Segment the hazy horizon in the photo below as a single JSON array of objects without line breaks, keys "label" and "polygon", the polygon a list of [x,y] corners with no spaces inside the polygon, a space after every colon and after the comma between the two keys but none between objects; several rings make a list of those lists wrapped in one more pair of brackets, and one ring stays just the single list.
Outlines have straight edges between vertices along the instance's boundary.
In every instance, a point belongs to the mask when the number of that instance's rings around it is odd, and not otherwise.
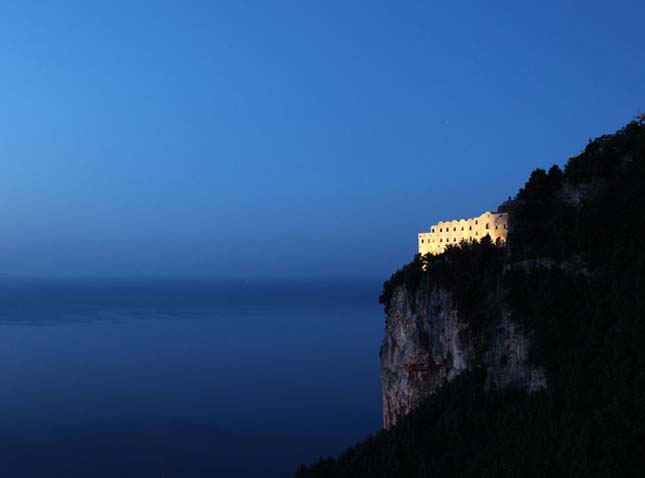
[{"label": "hazy horizon", "polygon": [[4,6],[0,18],[0,156],[3,168],[0,177],[0,275],[7,277],[210,278],[317,277],[385,279],[416,253],[416,234],[438,220],[473,216],[495,208],[522,186],[533,169],[561,163],[580,152],[590,138],[615,131],[645,108],[645,72],[641,34],[645,5],[637,2],[543,2],[533,5],[511,3],[434,6],[416,1],[384,5],[285,2],[268,4],[144,2],[91,3],[68,1],[42,5],[32,1]]}]

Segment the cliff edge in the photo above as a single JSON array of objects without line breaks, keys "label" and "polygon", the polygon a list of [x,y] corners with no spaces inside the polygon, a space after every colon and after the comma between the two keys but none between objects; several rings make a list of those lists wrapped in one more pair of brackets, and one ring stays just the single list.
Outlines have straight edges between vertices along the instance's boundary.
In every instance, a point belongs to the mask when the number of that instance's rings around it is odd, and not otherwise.
[{"label": "cliff edge", "polygon": [[447,383],[466,371],[481,367],[486,373],[486,389],[498,387],[512,387],[529,392],[540,390],[547,386],[543,368],[532,365],[528,359],[530,343],[529,337],[512,319],[501,298],[493,291],[481,298],[480,308],[486,309],[489,330],[484,331],[473,325],[476,318],[467,316],[450,288],[433,280],[428,273],[421,281],[416,290],[410,290],[404,285],[396,286],[388,300],[387,307],[386,330],[380,353],[383,400],[384,427],[388,429],[395,425],[398,418],[408,413],[427,397],[436,393]]}]

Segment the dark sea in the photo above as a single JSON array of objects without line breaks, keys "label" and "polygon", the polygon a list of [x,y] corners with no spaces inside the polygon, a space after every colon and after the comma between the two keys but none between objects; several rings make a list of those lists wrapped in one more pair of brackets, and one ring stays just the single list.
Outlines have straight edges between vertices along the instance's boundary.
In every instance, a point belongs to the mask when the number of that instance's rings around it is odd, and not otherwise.
[{"label": "dark sea", "polygon": [[0,279],[0,477],[84,477],[183,477],[293,477],[298,465],[336,454],[382,427],[378,351],[384,328],[384,316],[378,298],[382,284],[376,281],[162,280],[30,280]]}]

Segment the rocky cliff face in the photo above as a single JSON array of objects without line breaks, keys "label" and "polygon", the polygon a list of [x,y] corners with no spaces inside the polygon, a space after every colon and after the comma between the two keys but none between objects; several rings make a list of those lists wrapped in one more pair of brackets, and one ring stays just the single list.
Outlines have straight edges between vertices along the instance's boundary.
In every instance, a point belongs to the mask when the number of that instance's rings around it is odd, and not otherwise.
[{"label": "rocky cliff face", "polygon": [[394,289],[387,307],[386,331],[380,352],[384,423],[386,430],[396,424],[398,418],[416,407],[424,398],[437,392],[444,385],[465,371],[477,367],[485,367],[487,388],[506,387],[517,387],[531,392],[547,386],[543,369],[533,367],[528,363],[529,340],[511,320],[504,306],[495,308],[499,311],[490,331],[475,330],[470,321],[461,313],[450,291],[432,283],[428,278],[424,278],[416,290],[412,291],[402,284]]}]

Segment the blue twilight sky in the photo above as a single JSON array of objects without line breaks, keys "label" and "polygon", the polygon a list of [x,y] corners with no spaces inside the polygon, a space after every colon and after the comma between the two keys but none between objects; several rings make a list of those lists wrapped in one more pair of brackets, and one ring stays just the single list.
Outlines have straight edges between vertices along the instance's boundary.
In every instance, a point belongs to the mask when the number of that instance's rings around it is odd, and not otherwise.
[{"label": "blue twilight sky", "polygon": [[417,233],[439,219],[474,215],[494,207],[522,186],[532,169],[560,163],[579,152],[591,137],[616,130],[645,108],[645,50],[642,37],[645,1],[488,2],[374,1],[61,1],[0,2],[0,275],[122,276],[328,276],[384,278],[414,255]]}]

